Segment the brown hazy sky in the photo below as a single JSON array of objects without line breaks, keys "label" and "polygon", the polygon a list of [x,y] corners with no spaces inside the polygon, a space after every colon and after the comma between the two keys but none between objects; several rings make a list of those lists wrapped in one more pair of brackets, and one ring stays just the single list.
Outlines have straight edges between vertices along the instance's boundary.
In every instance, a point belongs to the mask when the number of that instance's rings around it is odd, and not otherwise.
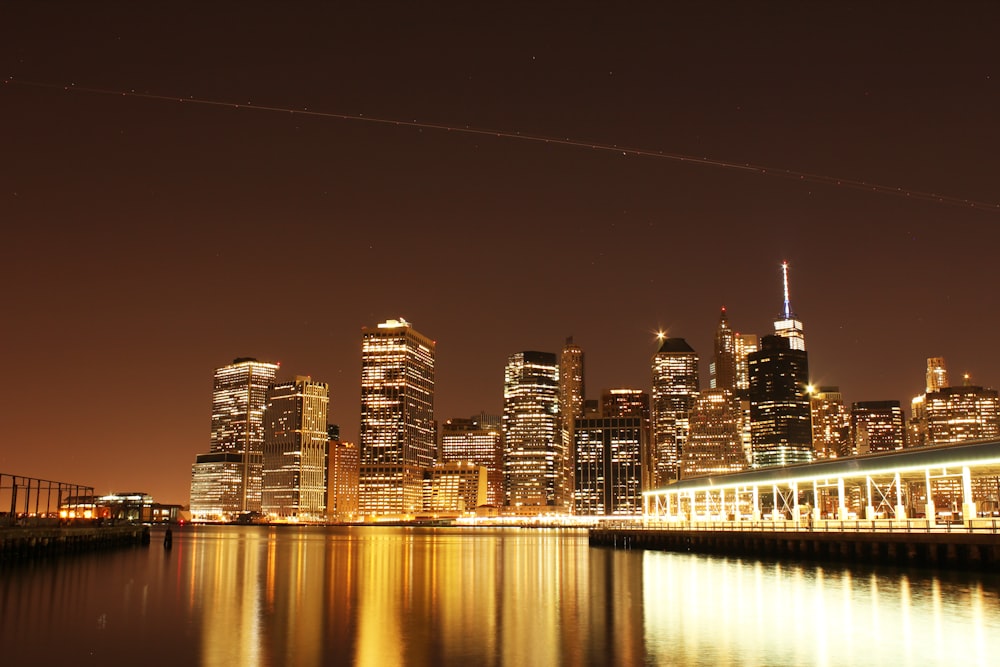
[{"label": "brown hazy sky", "polygon": [[722,304],[737,331],[767,333],[781,305],[779,264],[792,263],[792,305],[804,322],[814,382],[841,386],[847,400],[908,400],[922,389],[926,356],[945,356],[954,379],[967,370],[980,385],[1000,386],[997,256],[1000,213],[748,172],[510,139],[27,86],[28,81],[496,129],[758,164],[994,203],[1000,200],[1000,6],[994,3],[657,3],[627,10],[575,3],[540,10],[533,3],[441,6],[424,3],[8,3],[0,7],[0,75],[15,81],[0,86],[3,348],[7,355],[0,471],[91,484],[99,491],[145,490],[164,502],[187,502],[191,462],[208,448],[212,369],[242,355],[282,362],[282,375],[309,374],[332,385],[332,418],[352,440],[359,429],[360,327],[401,315],[438,342],[437,418],[501,409],[502,368],[507,354],[526,349],[557,351],[569,334],[586,350],[590,396],[611,385],[647,388],[656,328],[684,338],[701,354],[705,384],[713,331]]}]

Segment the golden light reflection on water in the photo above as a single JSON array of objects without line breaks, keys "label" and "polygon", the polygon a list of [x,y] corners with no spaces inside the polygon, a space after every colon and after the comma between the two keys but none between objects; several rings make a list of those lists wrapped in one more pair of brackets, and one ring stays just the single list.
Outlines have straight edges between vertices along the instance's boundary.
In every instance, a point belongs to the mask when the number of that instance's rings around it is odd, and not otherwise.
[{"label": "golden light reflection on water", "polygon": [[981,583],[952,594],[948,605],[942,605],[941,581],[929,578],[917,583],[907,573],[872,573],[858,580],[848,571],[807,565],[767,564],[647,551],[643,565],[646,603],[644,618],[647,659],[659,664],[802,664],[819,665],[872,664],[917,665],[988,664],[1000,648],[1000,605],[996,589],[986,591]]},{"label": "golden light reflection on water", "polygon": [[701,557],[694,555],[589,548],[583,532],[521,529],[485,529],[201,527],[176,531],[173,551],[153,548],[98,554],[0,572],[0,645],[4,646],[3,664],[123,664],[138,656],[142,665],[379,665],[611,665],[660,664],[698,665],[991,664],[1000,650],[1000,585],[996,576],[858,570]]}]

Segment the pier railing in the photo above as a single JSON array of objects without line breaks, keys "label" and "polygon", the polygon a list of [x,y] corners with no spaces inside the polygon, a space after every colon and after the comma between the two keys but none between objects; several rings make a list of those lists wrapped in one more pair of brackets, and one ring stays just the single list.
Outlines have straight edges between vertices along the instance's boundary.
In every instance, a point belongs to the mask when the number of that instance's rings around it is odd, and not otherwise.
[{"label": "pier railing", "polygon": [[58,523],[66,519],[88,519],[94,517],[94,487],[77,484],[10,474],[0,473],[0,526],[39,526]]},{"label": "pier railing", "polygon": [[763,533],[788,532],[849,533],[996,534],[1000,534],[1000,518],[975,518],[962,523],[949,523],[933,522],[923,519],[821,520],[809,521],[777,520],[669,520],[655,519],[605,520],[598,523],[597,528],[622,530],[758,532]]}]

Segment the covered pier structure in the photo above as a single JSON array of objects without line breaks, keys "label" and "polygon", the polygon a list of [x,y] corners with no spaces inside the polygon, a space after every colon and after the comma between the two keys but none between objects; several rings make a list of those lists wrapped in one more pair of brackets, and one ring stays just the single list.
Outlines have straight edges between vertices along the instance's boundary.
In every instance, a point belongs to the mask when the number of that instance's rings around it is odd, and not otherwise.
[{"label": "covered pier structure", "polygon": [[809,530],[857,530],[863,526],[870,529],[933,528],[959,522],[970,528],[992,528],[995,532],[1000,511],[1000,441],[992,440],[903,450],[714,476],[686,479],[643,494],[644,524],[727,524],[757,531],[769,524],[775,530],[807,525]]}]

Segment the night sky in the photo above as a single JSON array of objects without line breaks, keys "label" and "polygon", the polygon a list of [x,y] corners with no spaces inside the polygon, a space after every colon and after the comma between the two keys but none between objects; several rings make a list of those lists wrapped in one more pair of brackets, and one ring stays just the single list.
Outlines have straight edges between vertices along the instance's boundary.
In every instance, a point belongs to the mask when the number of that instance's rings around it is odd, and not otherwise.
[{"label": "night sky", "polygon": [[[0,86],[0,203],[5,369],[0,471],[93,485],[98,492],[143,490],[162,502],[188,503],[191,463],[209,447],[212,370],[244,355],[281,363],[281,379],[305,373],[332,385],[331,418],[352,441],[358,433],[361,327],[401,316],[437,342],[437,419],[501,410],[503,364],[510,353],[530,349],[557,352],[570,334],[586,353],[588,395],[616,385],[649,389],[656,330],[687,339],[700,355],[705,387],[718,311],[724,305],[737,332],[768,334],[781,307],[780,262],[791,263],[792,306],[804,323],[813,382],[839,386],[848,400],[908,400],[922,391],[926,356],[945,356],[954,383],[967,371],[977,385],[1000,386],[998,263],[1000,211],[783,177],[782,168],[996,205],[1000,200],[1000,4],[660,3],[629,11],[607,5],[456,4],[434,9],[419,3],[230,3],[52,3],[5,3],[0,10],[0,76],[15,80]],[[768,174],[507,138],[61,89],[67,85],[516,132],[768,166]]]}]

